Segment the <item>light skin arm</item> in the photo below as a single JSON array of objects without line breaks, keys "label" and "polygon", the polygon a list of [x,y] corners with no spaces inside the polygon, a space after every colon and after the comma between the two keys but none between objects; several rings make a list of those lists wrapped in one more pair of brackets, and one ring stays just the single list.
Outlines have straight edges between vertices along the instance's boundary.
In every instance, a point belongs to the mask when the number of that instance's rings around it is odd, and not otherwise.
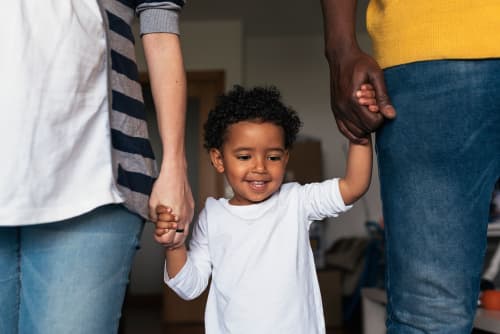
[{"label": "light skin arm", "polygon": [[[176,229],[179,228],[178,219],[172,212],[171,208],[163,206],[158,206],[156,211],[158,219],[155,224],[156,224],[155,233],[154,237],[157,242],[162,243],[164,238],[168,238],[169,233],[175,232]],[[183,242],[181,245],[175,248],[165,248],[166,268],[167,272],[170,278],[174,277],[178,274],[185,264],[187,260],[187,250],[185,245]]]},{"label": "light skin arm", "polygon": [[149,203],[150,218],[154,223],[157,219],[156,207],[161,204],[169,206],[177,216],[179,225],[184,227],[185,233],[177,233],[170,231],[167,236],[162,239],[162,244],[168,247],[177,247],[183,245],[188,232],[188,226],[193,216],[194,203],[187,175],[187,166],[184,140],[186,104],[186,80],[179,38],[177,35],[168,33],[152,33],[143,35],[142,39],[157,116],[158,126],[163,148],[163,156],[160,173],[153,187]]},{"label": "light skin arm", "polygon": [[371,181],[372,167],[372,146],[370,138],[367,138],[368,144],[358,144],[350,143],[348,152],[345,176],[339,180],[339,184],[340,192],[345,204],[348,205],[352,204],[360,198],[368,189]]},{"label": "light skin arm", "polygon": [[[388,97],[382,72],[375,60],[360,49],[356,37],[355,25],[356,9],[356,0],[322,0],[322,4],[324,20],[325,44],[325,53],[330,69],[330,82],[331,106],[338,128],[351,142],[367,144],[366,136],[378,128],[383,123],[384,119],[391,119],[395,117],[396,113]],[[356,100],[356,92],[362,84],[371,84],[375,89],[377,100],[377,108],[374,110],[358,104]]]}]

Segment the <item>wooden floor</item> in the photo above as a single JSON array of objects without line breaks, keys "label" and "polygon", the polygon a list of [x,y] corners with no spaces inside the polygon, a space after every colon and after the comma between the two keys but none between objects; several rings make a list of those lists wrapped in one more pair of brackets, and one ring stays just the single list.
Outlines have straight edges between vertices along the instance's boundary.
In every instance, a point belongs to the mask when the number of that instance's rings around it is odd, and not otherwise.
[{"label": "wooden floor", "polygon": [[[161,303],[140,303],[133,305],[125,303],[120,330],[119,334],[204,334],[204,329],[202,325],[198,324],[187,325],[187,324],[178,325],[170,324],[163,324],[161,317]],[[346,328],[332,328],[327,330],[327,334],[361,334],[361,332],[359,324],[355,324]]]}]

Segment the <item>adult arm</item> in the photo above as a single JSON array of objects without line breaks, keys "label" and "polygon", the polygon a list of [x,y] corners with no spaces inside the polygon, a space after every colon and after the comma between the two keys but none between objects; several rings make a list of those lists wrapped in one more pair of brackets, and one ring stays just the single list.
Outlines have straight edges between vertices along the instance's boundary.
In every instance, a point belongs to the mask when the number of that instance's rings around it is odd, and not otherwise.
[{"label": "adult arm", "polygon": [[156,207],[161,204],[170,207],[178,218],[179,227],[184,229],[184,233],[177,233],[173,230],[169,232],[169,238],[164,240],[164,245],[170,247],[177,247],[183,244],[188,232],[188,227],[193,215],[194,203],[187,175],[187,166],[184,141],[186,102],[186,80],[179,38],[177,34],[167,33],[149,33],[143,35],[142,39],[157,117],[159,130],[163,149],[163,157],[159,176],[154,184],[149,204],[150,210],[150,217],[154,222],[156,218]]},{"label": "adult arm", "polygon": [[[377,129],[383,122],[385,118],[390,119],[395,117],[395,111],[387,94],[382,71],[374,59],[360,49],[356,37],[355,25],[356,11],[356,0],[322,0],[322,4],[324,20],[325,44],[325,53],[330,69],[330,82],[331,106],[339,130],[352,142],[360,144],[368,143],[367,135]],[[366,107],[359,104],[355,92],[365,83],[370,83],[375,88],[378,112],[371,111]]]}]

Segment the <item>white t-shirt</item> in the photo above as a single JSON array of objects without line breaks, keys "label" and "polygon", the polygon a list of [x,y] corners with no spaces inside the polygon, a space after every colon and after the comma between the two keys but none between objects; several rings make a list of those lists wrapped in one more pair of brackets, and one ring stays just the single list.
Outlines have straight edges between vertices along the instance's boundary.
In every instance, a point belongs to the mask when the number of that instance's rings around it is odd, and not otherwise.
[{"label": "white t-shirt", "polygon": [[233,206],[225,199],[209,198],[194,228],[187,262],[179,273],[173,278],[169,278],[165,270],[165,283],[184,299],[193,299],[203,292],[212,276],[205,317],[206,334],[213,334],[274,334],[278,333],[297,334],[309,334],[326,333],[321,299],[308,232],[312,221],[336,216],[350,208],[343,203],[338,186],[338,179],[302,186],[296,183],[285,184],[270,199],[258,204],[246,206]]},{"label": "white t-shirt", "polygon": [[104,204],[123,202],[115,185],[112,171],[111,156],[107,68],[108,64],[105,28],[103,18],[96,0],[37,1],[17,0],[5,3],[0,14],[0,38],[2,45],[0,56],[0,115],[0,155],[2,159],[0,166],[0,225],[9,226],[41,223],[55,221],[76,216]]}]

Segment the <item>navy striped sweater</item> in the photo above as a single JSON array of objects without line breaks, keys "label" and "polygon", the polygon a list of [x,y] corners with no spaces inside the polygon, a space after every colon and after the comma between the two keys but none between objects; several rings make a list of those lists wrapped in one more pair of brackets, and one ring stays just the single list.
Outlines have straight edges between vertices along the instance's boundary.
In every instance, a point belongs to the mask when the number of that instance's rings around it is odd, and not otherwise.
[{"label": "navy striped sweater", "polygon": [[148,216],[148,201],[154,181],[157,176],[157,169],[152,148],[149,141],[142,92],[135,57],[134,39],[131,26],[135,14],[139,15],[141,34],[156,32],[168,32],[178,34],[178,14],[184,4],[184,0],[157,1],[153,0],[98,0],[101,9],[106,23],[109,65],[108,70],[108,80],[112,151],[113,169],[117,184],[119,189],[125,197],[125,206],[145,218]]}]

